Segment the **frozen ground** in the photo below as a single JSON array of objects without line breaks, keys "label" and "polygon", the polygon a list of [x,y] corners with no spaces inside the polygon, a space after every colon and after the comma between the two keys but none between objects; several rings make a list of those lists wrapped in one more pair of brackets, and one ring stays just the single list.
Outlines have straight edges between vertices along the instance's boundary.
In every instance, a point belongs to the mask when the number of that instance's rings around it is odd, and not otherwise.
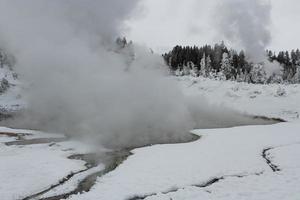
[{"label": "frozen ground", "polygon": [[300,98],[300,87],[296,85],[281,86],[275,85],[254,85],[230,82],[221,82],[210,80],[184,77],[179,79],[182,88],[187,95],[203,95],[211,102],[228,106],[250,114],[283,118],[291,122],[276,125],[240,127],[226,129],[204,130],[193,130],[195,134],[202,136],[201,140],[188,144],[158,145],[134,150],[132,156],[116,170],[106,176],[99,179],[97,185],[88,193],[81,195],[73,196],[71,200],[100,199],[120,200],[125,199],[162,199],[171,200],[180,199],[184,200],[189,199],[261,199],[265,200],[272,199],[300,199],[300,162],[298,158],[300,150],[300,127],[298,114],[300,110],[299,102]]},{"label": "frozen ground", "polygon": [[[1,200],[13,200],[22,199],[29,195],[37,193],[50,187],[50,186],[59,182],[70,174],[86,169],[85,162],[80,160],[68,159],[69,156],[80,153],[88,153],[96,150],[80,143],[69,141],[57,143],[51,143],[51,138],[63,138],[63,135],[42,133],[37,131],[19,130],[2,127],[0,129],[0,158],[1,162],[0,169],[0,192]],[[34,141],[32,145],[6,145],[10,142],[20,140]],[[39,144],[39,141],[35,141],[39,138],[48,138],[50,142],[43,144]],[[76,180],[71,180],[68,184],[68,188],[72,188]],[[80,180],[82,177],[78,176],[73,178]]]},{"label": "frozen ground", "polygon": [[[131,156],[115,170],[98,179],[93,188],[87,193],[73,195],[67,199],[76,200],[105,200],[164,199],[168,200],[183,199],[220,199],[224,200],[245,199],[267,200],[282,199],[300,199],[300,139],[299,107],[300,93],[300,86],[294,85],[254,85],[230,82],[221,82],[199,78],[183,77],[177,79],[186,95],[203,95],[211,102],[224,105],[254,115],[282,118],[290,122],[275,125],[239,127],[224,129],[196,130],[192,132],[201,136],[200,140],[187,144],[157,145],[133,150]],[[2,200],[14,200],[21,199],[46,189],[55,184],[72,172],[77,172],[88,168],[83,161],[68,159],[70,155],[97,151],[95,148],[73,141],[57,142],[42,144],[7,146],[5,142],[23,139],[27,140],[39,138],[49,138],[48,134],[31,131],[1,128],[0,141],[0,192]],[[37,199],[59,194],[74,189],[77,183],[94,170],[102,169],[100,165],[81,174],[75,175],[63,185],[52,190]],[[54,134],[54,139],[63,136]],[[19,137],[8,133],[17,133]]]},{"label": "frozen ground", "polygon": [[[134,154],[122,165],[115,171],[100,179],[92,191],[83,195],[74,196],[71,200],[98,199],[108,199],[112,200],[123,199],[143,199],[148,196],[152,199],[198,199],[203,196],[209,199],[294,199],[290,197],[300,197],[299,183],[300,179],[300,164],[298,159],[300,147],[300,136],[299,132],[300,124],[281,124],[269,126],[259,126],[212,130],[197,130],[193,132],[203,136],[199,141],[187,144],[161,145],[134,150]],[[273,170],[268,163],[268,158],[280,171]],[[216,179],[216,183],[208,184]],[[262,155],[266,153],[267,159]],[[268,148],[274,148],[265,152]]]},{"label": "frozen ground", "polygon": [[242,83],[227,81],[217,81],[203,78],[183,77],[177,78],[186,95],[202,95],[210,102],[216,104],[222,104],[240,111],[255,115],[260,115],[270,117],[277,117],[290,121],[294,121],[299,119],[300,109],[299,101],[300,99],[300,85],[279,85],[275,84],[269,85],[263,85]]}]

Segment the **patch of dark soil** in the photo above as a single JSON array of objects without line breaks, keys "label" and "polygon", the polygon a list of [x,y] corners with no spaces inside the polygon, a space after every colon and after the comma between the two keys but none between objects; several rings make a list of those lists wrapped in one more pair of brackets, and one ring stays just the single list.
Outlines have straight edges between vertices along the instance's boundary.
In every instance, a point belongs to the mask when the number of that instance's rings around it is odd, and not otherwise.
[{"label": "patch of dark soil", "polygon": [[287,122],[285,120],[278,118],[271,118],[263,116],[254,116],[253,119],[264,120],[262,121],[270,122],[274,124],[276,123],[280,123]]},{"label": "patch of dark soil", "polygon": [[68,139],[66,138],[39,138],[35,139],[31,139],[27,140],[22,139],[17,141],[7,142],[4,144],[8,146],[17,145],[25,145],[42,144],[53,143],[66,141]]},{"label": "patch of dark soil", "polygon": [[[263,172],[258,172],[260,173],[256,173],[249,175],[230,175],[218,177],[212,178],[205,182],[200,184],[190,185],[190,187],[192,187],[205,188],[213,185],[214,184],[226,179],[226,178],[233,177],[238,178],[242,178],[247,177],[252,175],[253,176],[259,176],[263,174]],[[146,195],[137,195],[127,199],[128,200],[143,200],[149,197],[155,196],[159,194],[167,194],[176,192],[184,188],[174,188],[167,191],[158,193],[153,193]],[[211,193],[210,190],[209,192]]]},{"label": "patch of dark soil", "polygon": [[5,132],[0,132],[0,136],[2,135],[10,137],[13,137],[17,139],[18,140],[23,140],[25,136],[29,136],[33,134],[25,133],[19,133]]},{"label": "patch of dark soil", "polygon": [[[103,153],[95,154],[97,153],[87,154],[81,154],[73,155],[68,157],[69,159],[82,160],[86,162],[86,169],[79,171],[75,173],[72,173],[62,179],[56,184],[53,185],[47,189],[40,192],[24,198],[21,200],[29,200],[33,199],[38,200],[55,200],[66,199],[72,195],[80,193],[87,192],[93,187],[96,182],[97,178],[102,176],[112,171],[120,165],[125,159],[132,154],[129,151],[125,150],[123,151],[119,151]],[[75,175],[79,174],[99,165],[101,163],[105,165],[105,169],[100,171],[92,174],[88,176],[83,180],[79,183],[76,189],[70,192],[63,194],[55,196],[44,198],[40,198],[38,197],[65,183],[69,180]]]}]

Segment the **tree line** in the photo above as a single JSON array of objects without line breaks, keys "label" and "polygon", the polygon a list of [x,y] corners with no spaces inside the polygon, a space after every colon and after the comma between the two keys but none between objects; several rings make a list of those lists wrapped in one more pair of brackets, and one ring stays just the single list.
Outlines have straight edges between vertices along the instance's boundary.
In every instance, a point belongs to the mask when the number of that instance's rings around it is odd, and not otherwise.
[{"label": "tree line", "polygon": [[162,55],[165,61],[170,68],[171,73],[178,76],[189,75],[196,76],[200,76],[217,79],[226,80],[231,80],[252,83],[259,83],[263,84],[268,83],[300,83],[300,53],[299,49],[290,51],[281,51],[277,53],[266,49],[266,58],[278,68],[270,72],[270,70],[266,70],[266,63],[256,63],[250,62],[247,58],[247,56],[243,50],[239,51],[227,48],[223,42],[220,43],[213,46],[209,45],[205,45],[201,47],[193,46],[176,46],[169,52]]}]

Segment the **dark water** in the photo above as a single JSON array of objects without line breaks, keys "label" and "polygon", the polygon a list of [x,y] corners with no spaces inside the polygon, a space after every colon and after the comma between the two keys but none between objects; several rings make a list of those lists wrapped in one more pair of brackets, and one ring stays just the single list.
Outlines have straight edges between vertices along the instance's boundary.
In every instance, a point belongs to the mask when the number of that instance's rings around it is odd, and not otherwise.
[{"label": "dark water", "polygon": [[[80,171],[76,173],[72,173],[63,178],[57,183],[44,190],[37,193],[21,199],[24,200],[55,200],[66,199],[72,195],[80,193],[87,192],[94,186],[98,178],[114,170],[125,160],[131,155],[131,150],[137,148],[147,146],[151,146],[152,144],[147,145],[133,146],[116,150],[110,152],[102,153],[104,152],[85,154],[78,154],[70,156],[69,159],[81,160],[85,161],[86,169]],[[80,181],[76,189],[59,195],[46,198],[41,198],[41,196],[61,185],[62,185],[72,178],[77,174],[79,174],[99,165],[100,164],[104,164],[105,166],[104,170],[99,171],[89,175]],[[216,123],[214,128],[220,127],[228,127],[246,125],[262,125],[279,123],[285,121],[280,119],[263,117],[259,116],[252,116],[248,122],[233,124],[220,124]],[[27,140],[21,137],[18,138],[16,134],[11,134],[10,137],[17,137],[18,141],[8,142],[5,144],[10,146],[15,145],[24,145],[41,144],[62,142],[68,140],[68,138],[44,138]],[[177,140],[173,140],[161,142],[157,142],[154,144],[165,144],[186,143],[196,141],[201,137],[193,134],[187,133],[184,139]]]},{"label": "dark water", "polygon": [[[76,154],[68,157],[69,159],[80,160],[86,161],[85,162],[86,169],[79,172],[70,174],[63,178],[59,183],[55,184],[48,188],[43,191],[37,193],[24,198],[21,200],[55,200],[66,199],[72,195],[80,193],[87,192],[94,186],[98,178],[114,170],[128,158],[131,154],[131,150],[137,148],[144,146],[137,146],[135,147],[130,147],[103,153],[103,152],[96,153],[82,154]],[[105,166],[104,170],[99,171],[89,175],[80,181],[76,189],[59,195],[45,198],[39,198],[44,194],[67,182],[69,180],[75,175],[86,171],[90,169],[99,165],[100,164],[104,164]],[[167,144],[174,143],[172,144],[179,143],[186,143],[195,141],[199,139],[200,137],[196,135],[188,133],[186,139],[187,140],[175,141],[171,141]],[[12,145],[21,145],[26,144],[24,145],[34,144],[31,142],[34,140],[30,140],[30,142],[18,141],[18,143],[9,143]],[[49,141],[53,142],[53,139],[49,139]],[[40,141],[46,142],[44,141],[48,141],[44,139]],[[39,139],[34,141],[39,142]],[[38,144],[40,143],[33,143]]]},{"label": "dark water", "polygon": [[39,138],[35,139],[31,139],[27,140],[26,139],[9,142],[4,143],[8,146],[17,145],[27,145],[40,144],[55,143],[60,142],[67,141],[67,138]]}]

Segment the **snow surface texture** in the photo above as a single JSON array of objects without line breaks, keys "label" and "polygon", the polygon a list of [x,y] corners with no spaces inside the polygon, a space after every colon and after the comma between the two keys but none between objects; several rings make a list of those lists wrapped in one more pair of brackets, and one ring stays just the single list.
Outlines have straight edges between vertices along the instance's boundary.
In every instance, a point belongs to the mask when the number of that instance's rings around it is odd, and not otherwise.
[{"label": "snow surface texture", "polygon": [[201,77],[197,78],[187,76],[183,77],[175,78],[179,81],[182,88],[186,95],[197,95],[201,94],[213,104],[221,104],[252,115],[259,115],[269,117],[281,118],[288,121],[292,121],[299,120],[300,110],[299,100],[300,100],[300,84],[294,84],[283,85],[275,84],[266,85],[256,84],[241,83],[230,81],[218,81]]},{"label": "snow surface texture", "polygon": [[[255,85],[231,82],[222,82],[200,78],[183,77],[178,79],[186,95],[202,95],[212,102],[225,105],[253,115],[259,115],[282,118],[291,122],[273,125],[261,126],[249,126],[224,129],[194,130],[195,134],[200,135],[201,139],[193,143],[165,145],[159,145],[133,150],[131,156],[115,170],[98,179],[91,191],[71,196],[70,200],[95,200],[99,199],[108,200],[139,199],[196,199],[220,199],[224,200],[245,199],[300,199],[300,163],[299,159],[300,153],[300,123],[298,114],[300,110],[298,103],[300,99],[300,87],[296,85]],[[3,143],[18,139],[1,134],[0,139],[0,156],[1,160],[0,171],[0,189],[1,199],[8,200],[21,199],[29,195],[37,193],[56,183],[70,173],[85,169],[84,161],[71,160],[66,157],[77,153],[88,153],[96,150],[79,142],[61,142],[53,144],[43,144],[20,146],[8,146]],[[62,186],[48,192],[44,197],[58,194],[72,190],[85,174],[80,174]],[[48,134],[32,131],[1,128],[0,132],[11,133],[30,133],[23,136],[25,139],[42,138],[48,137]],[[97,168],[91,168],[86,174],[92,173]]]},{"label": "snow surface texture", "polygon": [[[149,199],[198,199],[202,197],[210,199],[280,199],[294,199],[290,197],[296,197],[300,198],[300,190],[299,186],[300,174],[300,165],[296,153],[299,157],[300,144],[299,124],[293,124],[288,123],[269,126],[258,126],[211,130],[196,130],[193,132],[203,137],[197,142],[187,144],[165,145],[160,145],[134,150],[134,154],[122,165],[117,170],[98,180],[98,184],[94,187],[92,191],[83,195],[73,196],[72,200],[95,199],[109,199],[113,200],[130,199],[136,197],[144,197],[149,195]],[[274,153],[270,150],[272,161],[277,164],[282,171],[274,172],[267,163],[262,154],[263,150],[270,147],[274,147]],[[201,185],[215,178],[223,178],[218,182],[208,187],[201,187]]]},{"label": "snow surface texture", "polygon": [[[41,133],[37,131],[18,130],[2,127],[0,127],[0,133],[4,133],[8,135],[0,134],[0,156],[1,160],[0,169],[0,192],[1,200],[12,200],[21,199],[32,194],[37,193],[60,181],[64,177],[71,173],[86,169],[85,161],[67,159],[69,155],[94,151],[94,149],[80,143],[70,141],[53,144],[38,144],[14,146],[16,145],[9,146],[5,145],[5,142],[9,142],[17,140],[17,138],[8,136],[10,133],[15,134],[22,135],[23,139],[29,140],[38,138],[63,137],[62,135]],[[72,188],[76,180],[72,180],[69,184],[69,188]],[[75,178],[82,179],[82,177],[73,177]],[[57,188],[58,192],[61,188]]]},{"label": "snow surface texture", "polygon": [[51,197],[56,196],[62,194],[63,194],[67,191],[72,191],[76,189],[79,182],[83,180],[86,177],[92,174],[100,171],[104,169],[104,166],[100,165],[102,166],[94,167],[82,173],[75,175],[74,178],[69,181],[65,184],[58,187],[41,196],[43,198]]},{"label": "snow surface texture", "polygon": [[[280,117],[293,122],[264,126],[253,126],[211,130],[194,130],[195,134],[202,136],[200,140],[189,144],[159,145],[133,150],[134,155],[129,157],[127,161],[113,172],[99,179],[93,189],[88,193],[71,197],[72,200],[96,199],[108,199],[112,200],[131,199],[202,199],[287,199],[287,200],[300,198],[300,163],[299,159],[300,141],[300,127],[298,114],[300,110],[298,103],[300,98],[300,87],[296,85],[257,85],[229,82],[220,82],[208,79],[184,77],[179,79],[182,83],[183,90],[188,95],[202,94],[212,102],[223,104],[254,115],[260,115],[272,117]],[[271,163],[278,167],[280,171],[273,171]]]}]

